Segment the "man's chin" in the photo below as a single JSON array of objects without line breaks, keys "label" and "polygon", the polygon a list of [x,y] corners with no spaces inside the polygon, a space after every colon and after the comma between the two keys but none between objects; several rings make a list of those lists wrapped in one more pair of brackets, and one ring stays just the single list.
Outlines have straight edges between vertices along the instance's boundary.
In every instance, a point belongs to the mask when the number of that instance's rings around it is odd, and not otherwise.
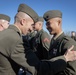
[{"label": "man's chin", "polygon": [[53,34],[50,32],[49,30],[49,34]]},{"label": "man's chin", "polygon": [[29,33],[24,33],[24,35],[27,35]]}]

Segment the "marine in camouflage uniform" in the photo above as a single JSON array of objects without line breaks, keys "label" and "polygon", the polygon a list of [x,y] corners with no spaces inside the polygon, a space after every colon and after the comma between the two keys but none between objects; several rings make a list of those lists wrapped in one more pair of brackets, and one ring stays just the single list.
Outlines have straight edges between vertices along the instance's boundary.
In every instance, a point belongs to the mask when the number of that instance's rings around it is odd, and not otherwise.
[{"label": "marine in camouflage uniform", "polygon": [[[74,50],[76,50],[76,42],[74,40],[67,36],[65,36],[64,31],[63,33],[61,25],[62,23],[62,15],[61,11],[57,10],[49,10],[51,11],[47,11],[44,15],[44,20],[45,18],[47,28],[51,35],[52,33],[53,37],[51,41],[50,47],[49,56],[50,59],[55,57],[63,55],[65,53],[66,53],[67,50],[70,46],[74,45]],[[67,62],[67,66],[64,70],[59,72],[60,73],[54,74],[57,75],[76,75],[76,61],[71,61],[73,62]]]}]

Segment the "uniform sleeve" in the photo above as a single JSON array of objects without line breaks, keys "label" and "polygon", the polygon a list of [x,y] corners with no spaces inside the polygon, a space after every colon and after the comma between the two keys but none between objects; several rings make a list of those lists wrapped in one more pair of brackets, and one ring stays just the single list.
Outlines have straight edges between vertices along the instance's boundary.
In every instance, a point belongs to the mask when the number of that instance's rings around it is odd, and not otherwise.
[{"label": "uniform sleeve", "polygon": [[27,60],[25,56],[25,50],[23,46],[22,42],[20,42],[20,39],[14,46],[16,47],[12,47],[11,59],[17,63],[18,64],[22,66],[27,70],[33,74],[31,75],[34,75],[36,73],[35,68],[35,67],[30,66],[27,62]]},{"label": "uniform sleeve", "polygon": [[[38,75],[53,75],[59,72],[60,71],[62,71],[66,66],[66,62],[64,56],[55,57],[55,58],[48,60],[44,60],[42,61],[38,60],[37,56],[31,51],[27,51],[29,52],[26,54],[28,61],[28,63],[35,66],[37,70]],[[31,56],[32,56],[32,57],[31,58]],[[30,61],[30,59],[31,59],[31,60]],[[32,62],[32,60],[33,60],[33,61]]]},{"label": "uniform sleeve", "polygon": [[50,43],[51,39],[49,34],[47,32],[43,32],[42,36],[41,37],[42,44],[44,48],[48,51],[49,51]]},{"label": "uniform sleeve", "polygon": [[66,65],[66,62],[64,57],[62,56],[58,56],[60,57],[56,57],[52,59],[46,61],[42,61],[40,65],[39,72],[38,71],[39,75],[53,75],[65,69]]},{"label": "uniform sleeve", "polygon": [[[58,72],[65,68],[66,63],[64,59],[62,58],[64,57],[58,57],[57,59],[57,57],[46,61],[42,61],[38,60],[37,56],[31,51],[33,50],[28,50],[25,56],[25,53],[24,48],[22,44],[23,43],[20,43],[18,42],[15,47],[16,48],[12,47],[13,49],[11,50],[13,50],[11,54],[11,59],[17,63],[18,64],[22,66],[27,70],[33,74],[34,75],[35,75],[36,72],[35,67],[37,70],[38,75],[50,75]],[[28,64],[28,63],[31,65],[30,67]],[[26,55],[27,59],[25,57]]]},{"label": "uniform sleeve", "polygon": [[[76,41],[75,41],[72,39],[65,39],[64,45],[63,46],[63,50],[61,51],[64,51],[63,53],[67,52],[65,51],[68,50],[68,48],[70,48],[73,44],[74,46],[73,50],[76,50]],[[67,63],[67,67],[66,67],[65,71],[68,71],[68,74],[71,74],[69,73],[74,74],[76,73],[76,61],[72,61]]]},{"label": "uniform sleeve", "polygon": [[41,37],[40,41],[41,39],[43,53],[43,58],[46,59],[49,57],[49,52],[50,42],[51,38],[50,40],[50,36],[47,32],[43,32],[41,36]]},{"label": "uniform sleeve", "polygon": [[63,55],[73,44],[74,46],[73,50],[76,50],[76,41],[72,40],[74,39],[68,38],[64,38],[64,40],[62,46],[62,51]]}]

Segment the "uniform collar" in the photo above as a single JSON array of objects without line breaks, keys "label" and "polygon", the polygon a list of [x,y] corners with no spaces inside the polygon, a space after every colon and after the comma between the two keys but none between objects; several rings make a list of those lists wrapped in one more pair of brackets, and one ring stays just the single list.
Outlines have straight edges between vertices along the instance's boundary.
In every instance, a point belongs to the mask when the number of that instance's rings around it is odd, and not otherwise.
[{"label": "uniform collar", "polygon": [[12,29],[16,31],[20,36],[22,35],[20,30],[17,26],[13,25],[9,25],[8,29]]},{"label": "uniform collar", "polygon": [[38,34],[40,34],[43,30],[42,28],[39,32],[38,30]]},{"label": "uniform collar", "polygon": [[55,41],[63,32],[64,31],[61,32],[56,36],[54,38]]},{"label": "uniform collar", "polygon": [[18,29],[20,32],[21,35],[22,33],[20,29],[17,25],[15,25]]}]

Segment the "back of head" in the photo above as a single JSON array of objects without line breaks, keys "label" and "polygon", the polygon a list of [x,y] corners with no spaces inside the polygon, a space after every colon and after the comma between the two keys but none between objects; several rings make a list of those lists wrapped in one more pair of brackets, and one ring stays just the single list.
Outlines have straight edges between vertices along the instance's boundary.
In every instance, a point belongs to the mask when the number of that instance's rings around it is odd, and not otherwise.
[{"label": "back of head", "polygon": [[15,22],[20,22],[20,21],[23,17],[25,19],[26,17],[26,19],[31,17],[30,16],[23,12],[18,12],[15,16]]},{"label": "back of head", "polygon": [[10,17],[9,16],[4,14],[0,14],[0,18],[1,20],[5,20],[9,22],[10,22]]},{"label": "back of head", "polygon": [[44,22],[43,16],[42,18],[41,16],[37,18],[39,19],[36,21]]},{"label": "back of head", "polygon": [[34,26],[34,30],[39,31],[43,28],[44,21],[43,17],[39,16],[37,21]]},{"label": "back of head", "polygon": [[62,18],[62,12],[58,10],[52,10],[45,12],[43,16],[44,20],[47,21],[50,19],[55,18]]},{"label": "back of head", "polygon": [[8,28],[10,20],[10,17],[4,14],[0,14],[0,31],[2,31]]},{"label": "back of head", "polygon": [[44,18],[40,16],[39,15],[37,22],[40,24],[41,28],[42,29],[44,22]]},{"label": "back of head", "polygon": [[76,36],[76,32],[74,31],[72,31],[71,34],[71,36]]},{"label": "back of head", "polygon": [[30,16],[33,20],[35,23],[36,21],[37,23],[38,15],[32,8],[25,4],[20,4],[18,8],[18,12],[23,12]]}]

